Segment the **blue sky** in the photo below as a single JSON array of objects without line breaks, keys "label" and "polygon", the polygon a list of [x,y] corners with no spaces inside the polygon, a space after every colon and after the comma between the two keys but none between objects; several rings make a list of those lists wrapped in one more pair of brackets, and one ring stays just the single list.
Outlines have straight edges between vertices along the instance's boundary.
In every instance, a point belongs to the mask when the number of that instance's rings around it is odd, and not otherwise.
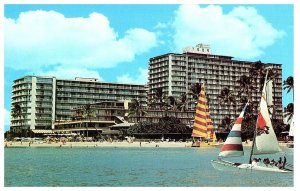
[{"label": "blue sky", "polygon": [[[193,46],[199,43],[206,43],[211,45],[213,53],[232,56],[236,59],[250,61],[260,60],[267,63],[281,63],[283,70],[283,80],[293,74],[293,48],[294,42],[293,5],[132,5],[5,5],[5,39],[4,43],[5,59],[4,65],[5,79],[5,110],[6,118],[4,130],[8,130],[8,120],[9,115],[12,80],[27,75],[52,75],[65,79],[72,79],[77,76],[86,77],[96,77],[103,81],[113,82],[146,83],[148,62],[150,57],[171,52],[180,53],[185,46]],[[290,103],[292,96],[283,91],[283,105]]]}]

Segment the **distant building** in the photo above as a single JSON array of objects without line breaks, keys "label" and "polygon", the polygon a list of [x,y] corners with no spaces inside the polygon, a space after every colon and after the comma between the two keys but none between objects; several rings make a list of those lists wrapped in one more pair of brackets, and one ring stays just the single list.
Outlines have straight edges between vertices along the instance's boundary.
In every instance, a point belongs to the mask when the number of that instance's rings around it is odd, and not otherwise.
[{"label": "distant building", "polygon": [[54,129],[54,122],[61,121],[70,121],[74,115],[74,108],[88,104],[92,104],[103,101],[109,101],[126,100],[139,99],[145,107],[146,106],[147,92],[146,85],[128,84],[116,83],[100,82],[94,78],[77,78],[74,80],[68,80],[56,79],[56,77],[30,76],[26,76],[22,78],[14,80],[12,87],[12,109],[16,103],[21,106],[22,110],[21,116],[15,118],[11,117],[11,128],[36,129]]},{"label": "distant building", "polygon": [[[148,84],[149,88],[148,95],[148,99],[154,99],[155,89],[162,88],[164,96],[173,96],[178,98],[182,94],[189,93],[189,90],[192,84],[204,82],[207,96],[209,97],[209,102],[211,114],[215,127],[226,115],[234,119],[240,111],[239,110],[242,106],[238,97],[237,98],[236,106],[221,104],[218,98],[222,89],[227,87],[232,91],[239,89],[239,85],[238,81],[242,75],[247,75],[254,62],[234,60],[229,56],[217,55],[213,55],[209,45],[200,44],[195,47],[191,47],[185,48],[181,54],[171,53],[160,55],[149,59],[149,79]],[[269,104],[275,105],[276,112],[275,114],[278,119],[282,119],[282,71],[281,64],[273,64],[269,63],[264,65],[265,67],[269,67],[277,71],[277,75],[272,84],[274,88],[272,93],[272,99],[268,100],[274,102]],[[257,83],[254,90],[252,92],[253,101],[257,106],[261,95],[259,89],[259,84]],[[193,109],[195,104],[190,104],[188,109]],[[193,101],[191,95],[188,96],[189,101]]]}]

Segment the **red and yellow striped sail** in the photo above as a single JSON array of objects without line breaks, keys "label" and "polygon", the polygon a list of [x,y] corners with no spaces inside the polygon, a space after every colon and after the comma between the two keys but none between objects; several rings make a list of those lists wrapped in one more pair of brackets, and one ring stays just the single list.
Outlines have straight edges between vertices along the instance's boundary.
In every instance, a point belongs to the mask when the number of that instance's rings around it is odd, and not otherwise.
[{"label": "red and yellow striped sail", "polygon": [[214,140],[216,139],[209,110],[206,97],[205,94],[205,88],[203,83],[201,86],[201,90],[199,95],[198,102],[196,109],[195,118],[192,135],[194,137],[199,137],[206,138]]},{"label": "red and yellow striped sail", "polygon": [[209,110],[208,105],[206,105],[207,109],[206,112],[207,128],[207,138],[212,140],[216,140],[216,136],[215,134],[213,125]]}]

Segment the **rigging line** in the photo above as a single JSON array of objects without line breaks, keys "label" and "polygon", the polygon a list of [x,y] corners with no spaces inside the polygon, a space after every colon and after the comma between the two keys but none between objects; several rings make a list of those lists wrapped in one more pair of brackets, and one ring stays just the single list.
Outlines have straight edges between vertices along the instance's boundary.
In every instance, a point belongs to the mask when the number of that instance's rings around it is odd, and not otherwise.
[{"label": "rigging line", "polygon": [[294,165],[288,163],[284,164],[287,166],[294,167]]}]

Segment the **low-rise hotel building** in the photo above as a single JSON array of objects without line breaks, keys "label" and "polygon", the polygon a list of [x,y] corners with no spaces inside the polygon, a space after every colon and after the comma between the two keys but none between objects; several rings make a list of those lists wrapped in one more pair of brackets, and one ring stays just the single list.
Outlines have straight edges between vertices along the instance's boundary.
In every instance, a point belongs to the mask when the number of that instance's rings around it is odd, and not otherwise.
[{"label": "low-rise hotel building", "polygon": [[176,111],[172,110],[166,111],[158,109],[145,107],[139,108],[147,113],[141,116],[137,116],[134,112],[130,115],[129,115],[132,102],[128,101],[103,101],[91,105],[90,107],[94,115],[88,119],[89,118],[84,117],[84,106],[74,108],[75,111],[71,121],[59,121],[55,123],[55,130],[58,131],[71,132],[79,134],[87,135],[94,136],[100,133],[103,134],[108,134],[115,133],[114,130],[118,130],[122,128],[127,128],[136,123],[141,122],[146,122],[157,123],[164,117],[174,117],[181,120],[180,121],[184,124],[191,127],[193,124],[194,115],[195,111],[191,110],[187,111]]},{"label": "low-rise hotel building", "polygon": [[139,99],[144,107],[146,106],[147,92],[146,94],[147,89],[146,85],[127,84],[117,83],[100,82],[96,79],[92,78],[77,78],[74,80],[69,80],[57,79],[56,77],[30,76],[26,76],[22,78],[14,80],[12,87],[12,103],[11,110],[17,104],[21,107],[22,111],[20,116],[13,118],[11,116],[11,128],[36,129],[54,129],[55,122],[70,121],[74,115],[74,108],[103,101],[111,101],[126,100]]}]

